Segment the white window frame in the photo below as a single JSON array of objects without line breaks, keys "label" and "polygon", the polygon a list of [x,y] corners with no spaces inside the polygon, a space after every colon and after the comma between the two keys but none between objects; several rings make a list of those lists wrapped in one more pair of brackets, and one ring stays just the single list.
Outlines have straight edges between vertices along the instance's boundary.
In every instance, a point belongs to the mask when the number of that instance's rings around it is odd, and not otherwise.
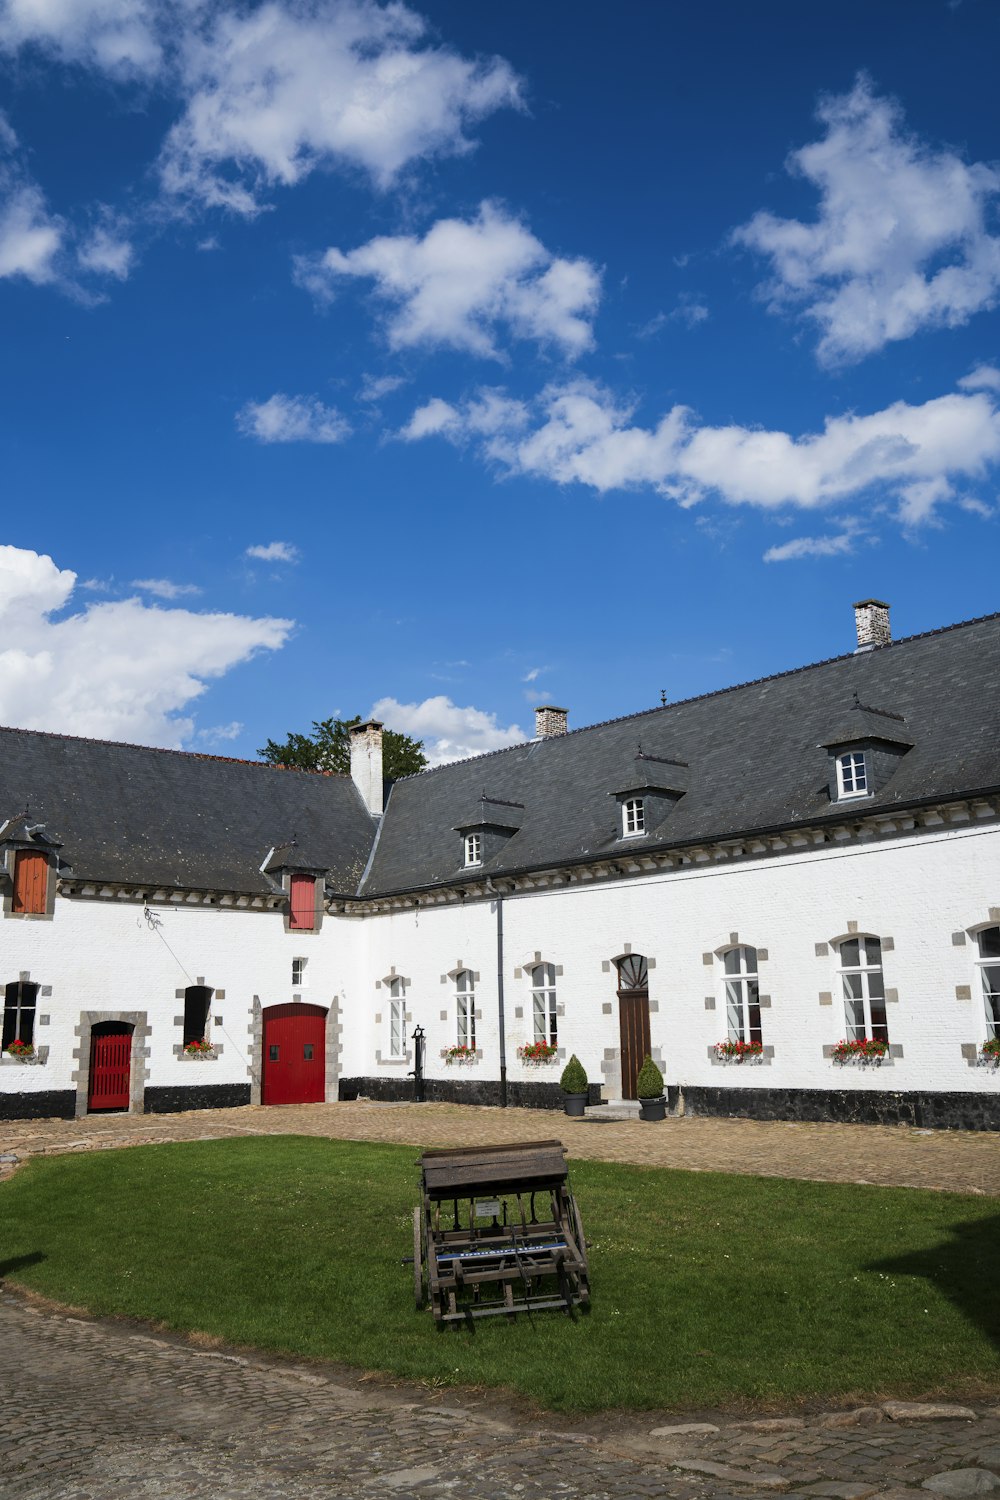
[{"label": "white window frame", "polygon": [[847,751],[836,755],[836,765],[838,800],[850,800],[870,795],[870,770],[867,754],[863,751]]},{"label": "white window frame", "polygon": [[749,945],[737,945],[727,949],[720,955],[723,969],[721,980],[722,996],[726,1014],[727,1036],[730,1041],[763,1044],[762,1020],[759,1002],[759,985],[757,949]]},{"label": "white window frame", "polygon": [[465,835],[464,846],[465,855],[464,862],[466,868],[482,865],[482,834],[474,832]]},{"label": "white window frame", "polygon": [[975,934],[979,955],[976,961],[976,965],[979,972],[984,1010],[986,1040],[1000,1038],[1000,956],[991,956],[983,952],[983,940],[990,934],[997,934],[1000,948],[1000,926],[995,925],[981,930]]},{"label": "white window frame", "polygon": [[402,977],[393,977],[389,982],[390,997],[388,1009],[389,1057],[397,1059],[406,1057],[406,1022],[404,984]]},{"label": "white window frame", "polygon": [[[873,934],[853,934],[837,943],[838,972],[841,982],[847,1040],[889,1040],[881,940]],[[859,962],[851,965],[845,961],[844,948],[850,943],[858,943]],[[874,962],[869,955],[869,944],[877,945],[878,959]],[[873,1021],[873,1002],[884,1018],[881,1022]],[[862,1010],[862,1019],[858,1021],[851,1011],[860,1003]],[[876,1028],[885,1034],[876,1038]]]},{"label": "white window frame", "polygon": [[475,981],[473,972],[467,968],[457,972],[455,976],[456,1002],[456,1039],[458,1045],[467,1045],[472,1051],[476,1050]]},{"label": "white window frame", "polygon": [[646,831],[645,800],[643,797],[626,798],[622,804],[622,838],[637,837],[644,835]]},{"label": "white window frame", "polygon": [[[5,1045],[15,1040],[35,1046],[35,1028],[37,1024],[37,1004],[40,993],[40,985],[30,980],[12,981],[4,986],[3,1007],[0,1016],[4,1036],[11,1032]],[[30,1036],[23,1035],[24,1018],[30,1014]],[[14,990],[13,1003],[8,1000],[9,990]],[[26,1001],[25,991],[30,991],[30,999]],[[9,1017],[13,1017],[13,1024],[9,1024]]]},{"label": "white window frame", "polygon": [[530,974],[532,997],[533,1042],[542,1042],[554,1046],[558,1046],[558,1022],[555,966],[545,961],[531,966]]},{"label": "white window frame", "polygon": [[295,955],[292,959],[292,977],[291,981],[293,989],[301,989],[307,986],[306,978],[308,958]]}]

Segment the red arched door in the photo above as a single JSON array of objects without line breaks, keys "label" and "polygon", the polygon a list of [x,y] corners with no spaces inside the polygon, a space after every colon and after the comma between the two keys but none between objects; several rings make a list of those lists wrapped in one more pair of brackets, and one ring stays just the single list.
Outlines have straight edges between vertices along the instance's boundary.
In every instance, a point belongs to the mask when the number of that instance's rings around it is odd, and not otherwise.
[{"label": "red arched door", "polygon": [[105,1022],[92,1028],[88,1096],[88,1112],[128,1110],[130,1102],[130,1066],[133,1028],[129,1024],[118,1022]]},{"label": "red arched door", "polygon": [[263,1012],[263,1054],[262,1103],[268,1105],[321,1102],[325,1100],[325,1035],[326,1011],[319,1007],[295,1003],[270,1007]]}]

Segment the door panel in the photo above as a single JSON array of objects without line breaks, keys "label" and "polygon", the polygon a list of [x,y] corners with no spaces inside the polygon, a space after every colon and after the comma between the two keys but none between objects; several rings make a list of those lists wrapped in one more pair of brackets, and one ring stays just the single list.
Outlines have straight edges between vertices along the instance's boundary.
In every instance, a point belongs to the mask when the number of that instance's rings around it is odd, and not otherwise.
[{"label": "door panel", "polygon": [[646,1056],[651,1052],[651,1036],[648,992],[644,990],[619,991],[621,1051],[622,1096],[625,1100],[637,1098],[636,1085],[638,1073]]},{"label": "door panel", "polygon": [[297,1004],[270,1007],[263,1012],[263,1054],[262,1103],[269,1105],[322,1102],[325,1098],[325,1038],[326,1012],[320,1007]]},{"label": "door panel", "polygon": [[113,1110],[128,1110],[130,1102],[130,1070],[132,1039],[132,1028],[124,1024],[113,1030],[92,1033],[88,1098],[88,1111]]}]

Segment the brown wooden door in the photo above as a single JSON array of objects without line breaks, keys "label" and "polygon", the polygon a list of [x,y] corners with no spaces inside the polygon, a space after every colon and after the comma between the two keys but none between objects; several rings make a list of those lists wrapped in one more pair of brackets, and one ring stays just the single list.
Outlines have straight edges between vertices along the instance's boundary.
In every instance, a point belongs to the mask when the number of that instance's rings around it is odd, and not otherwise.
[{"label": "brown wooden door", "polygon": [[132,1036],[132,1028],[124,1023],[105,1023],[99,1028],[95,1027],[92,1034],[88,1098],[88,1111],[115,1110],[128,1110],[130,1101],[130,1067]]},{"label": "brown wooden door", "polygon": [[12,912],[27,914],[45,914],[47,909],[48,860],[44,854],[31,851],[18,851],[15,856],[12,908]]},{"label": "brown wooden door", "polygon": [[638,1073],[646,1056],[651,1053],[651,1039],[648,991],[634,989],[619,992],[621,1052],[622,1093],[623,1099],[634,1099],[638,1096],[636,1086]]}]

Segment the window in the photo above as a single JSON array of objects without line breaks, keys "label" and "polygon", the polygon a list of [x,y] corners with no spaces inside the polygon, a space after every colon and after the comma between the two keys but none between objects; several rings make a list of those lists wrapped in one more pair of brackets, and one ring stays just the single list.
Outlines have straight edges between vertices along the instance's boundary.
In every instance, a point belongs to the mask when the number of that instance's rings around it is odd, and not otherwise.
[{"label": "window", "polygon": [[986,1040],[1000,1038],[1000,926],[982,930],[977,936],[980,957],[978,963],[981,976],[986,1020]]},{"label": "window", "polygon": [[729,1040],[762,1044],[762,1029],[757,968],[757,951],[754,947],[740,946],[728,950],[723,956],[724,978],[728,1036]]},{"label": "window", "polygon": [[195,1041],[200,1042],[204,1040],[213,989],[205,986],[197,985],[185,988],[184,1001],[183,1046]]},{"label": "window", "polygon": [[303,957],[293,957],[292,962],[292,988],[299,989],[306,985],[306,974],[307,958]]},{"label": "window", "polygon": [[558,1035],[557,1002],[555,984],[555,966],[549,963],[540,963],[531,969],[533,1024],[533,1038],[535,1042],[544,1042],[553,1046],[557,1045]]},{"label": "window", "polygon": [[315,930],[315,896],[316,878],[310,875],[292,874],[290,880],[290,904],[289,927],[298,930]]},{"label": "window", "polygon": [[47,913],[48,878],[49,870],[48,858],[44,853],[21,849],[15,853],[11,913],[27,915],[43,915]]},{"label": "window", "polygon": [[865,753],[858,751],[852,751],[836,756],[838,798],[845,799],[868,795],[868,774]]},{"label": "window", "polygon": [[466,834],[464,843],[465,851],[465,867],[481,865],[482,861],[482,836],[478,833]]},{"label": "window", "polygon": [[395,977],[390,980],[389,1023],[389,1056],[396,1058],[405,1057],[406,1039],[405,1002],[402,978]]},{"label": "window", "polygon": [[645,804],[643,798],[630,798],[625,800],[622,807],[623,815],[623,836],[627,837],[639,835],[645,833]]},{"label": "window", "polygon": [[474,1050],[476,1046],[476,1032],[474,976],[471,970],[460,970],[456,976],[457,1008],[457,1043]]},{"label": "window", "polygon": [[27,981],[18,981],[7,984],[5,988],[1,1051],[5,1050],[15,1040],[27,1045],[34,1045],[35,1010],[38,985]]},{"label": "window", "polygon": [[840,969],[845,1004],[846,1040],[876,1040],[889,1043],[883,975],[881,941],[875,937],[851,937],[839,945]]}]

